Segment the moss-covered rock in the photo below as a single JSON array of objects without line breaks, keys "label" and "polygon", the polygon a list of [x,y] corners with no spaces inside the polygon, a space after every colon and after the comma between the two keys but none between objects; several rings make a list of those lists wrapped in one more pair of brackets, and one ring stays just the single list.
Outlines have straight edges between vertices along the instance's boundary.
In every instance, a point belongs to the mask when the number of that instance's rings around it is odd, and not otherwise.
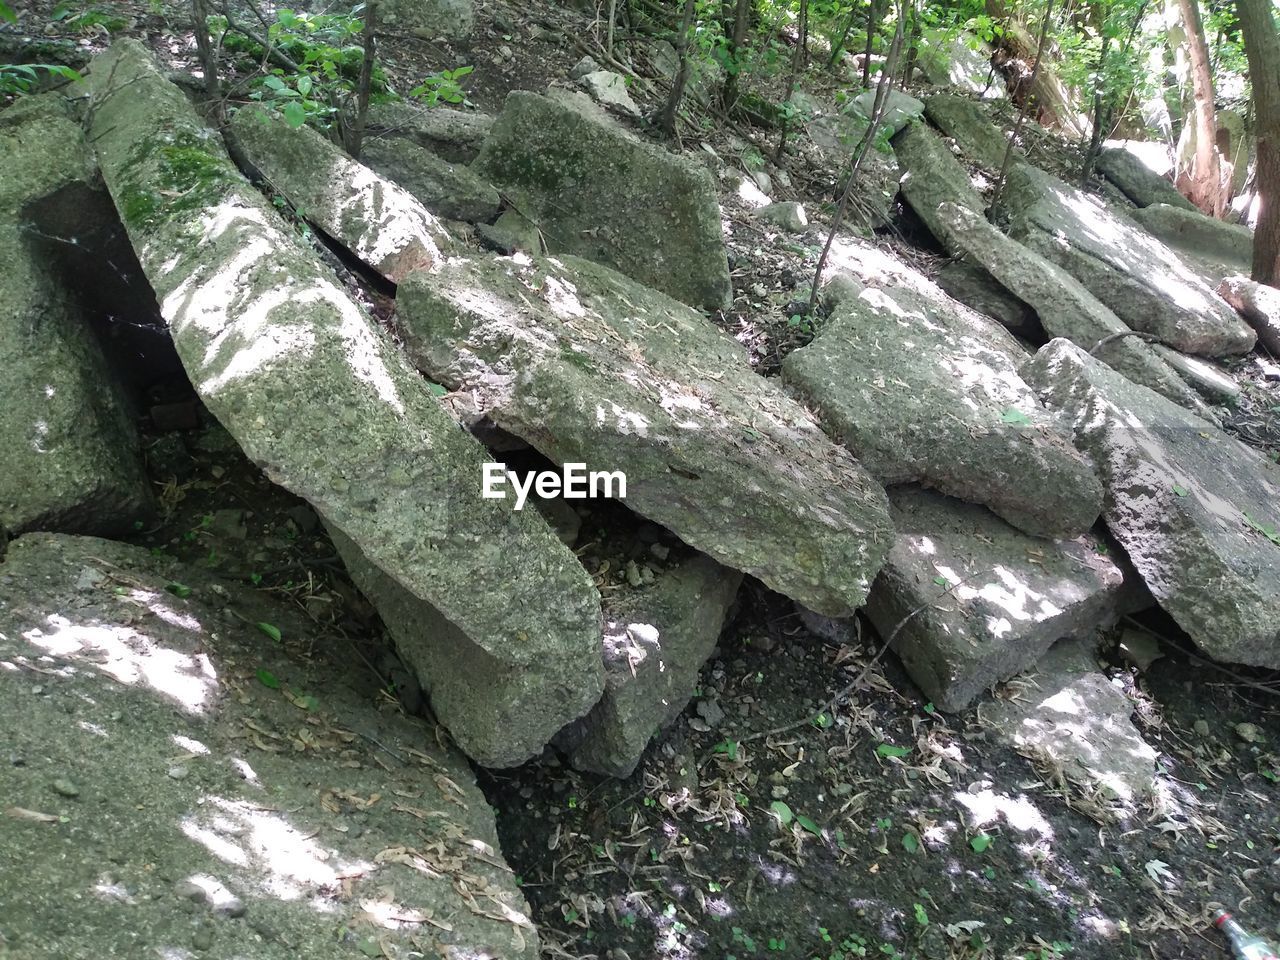
[{"label": "moss-covered rock", "polygon": [[149,486],[142,468],[138,437],[86,319],[39,248],[38,241],[51,232],[71,241],[87,222],[38,225],[43,206],[68,189],[100,189],[96,168],[79,127],[68,119],[60,95],[28,98],[17,116],[0,115],[0,170],[0,264],[0,357],[4,357],[4,372],[0,379],[0,444],[5,466],[0,471],[0,525],[15,533],[36,529],[109,534],[121,533],[153,509]]},{"label": "moss-covered rock", "polygon": [[731,287],[716,192],[707,171],[627,134],[616,126],[539,95],[516,90],[509,97],[475,165],[477,171],[511,198],[519,211],[538,223],[551,253],[572,253],[609,266],[692,306],[714,310],[728,305]]},{"label": "moss-covered rock", "polygon": [[[481,498],[485,450],[448,415],[401,353],[326,271],[259,193],[233,170],[216,136],[208,136],[180,90],[164,80],[143,46],[121,40],[98,60],[93,71],[93,138],[108,186],[117,201],[144,191],[155,198],[147,220],[127,225],[141,264],[153,286],[186,372],[211,412],[270,477],[306,500],[396,587],[457,629],[423,638],[457,654],[412,664],[427,691],[451,685],[482,700],[468,716],[484,716],[485,697],[491,719],[514,710],[522,722],[508,729],[501,762],[514,763],[538,752],[557,730],[593,706],[602,689],[599,597],[589,576],[535,510],[515,512],[509,502]],[[464,668],[470,658],[495,662],[519,679],[515,685],[481,688]],[[206,203],[197,206],[167,186],[184,169],[191,171]],[[211,159],[177,167],[167,147],[203,142]],[[464,749],[470,749],[469,728],[439,700],[436,713]]]}]

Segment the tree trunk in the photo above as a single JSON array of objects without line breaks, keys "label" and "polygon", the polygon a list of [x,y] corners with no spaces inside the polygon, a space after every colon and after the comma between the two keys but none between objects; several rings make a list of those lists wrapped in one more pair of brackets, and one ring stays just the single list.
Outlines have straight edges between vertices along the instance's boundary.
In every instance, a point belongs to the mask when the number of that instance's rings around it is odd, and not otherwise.
[{"label": "tree trunk", "polygon": [[808,0],[800,0],[797,44],[794,51],[784,99],[784,112],[778,141],[774,154],[774,164],[782,164],[791,118],[794,112],[790,102],[795,90],[797,79],[807,58]]},{"label": "tree trunk", "polygon": [[365,5],[363,39],[364,47],[356,94],[356,109],[353,127],[348,131],[346,148],[351,157],[358,160],[362,149],[366,126],[372,83],[372,76],[376,58],[377,0],[369,0]]},{"label": "tree trunk", "polygon": [[1031,92],[1035,87],[1045,54],[1046,43],[1055,0],[1045,0],[1045,7],[1035,54],[1035,59],[1028,88],[1028,93],[1016,118],[1012,133],[1008,140],[989,210],[992,220],[1000,217],[1000,206],[1015,146],[1029,113],[1033,96]]},{"label": "tree trunk", "polygon": [[739,79],[742,68],[742,57],[749,25],[749,14],[752,0],[737,0],[730,37],[729,60],[722,98],[725,112],[730,113],[736,105],[738,97]]},{"label": "tree trunk", "polygon": [[1255,281],[1280,287],[1280,37],[1271,8],[1271,0],[1236,0],[1236,8],[1242,31],[1252,87],[1257,135],[1257,157],[1256,172],[1260,210],[1255,230],[1252,276]]},{"label": "tree trunk", "polygon": [[1226,207],[1227,192],[1224,188],[1216,135],[1217,131],[1214,91],[1209,53],[1197,0],[1177,0],[1186,32],[1194,101],[1195,151],[1189,170],[1178,172],[1179,187],[1200,210],[1210,216],[1221,217]]},{"label": "tree trunk", "polygon": [[861,85],[866,90],[870,85],[870,70],[874,47],[874,39],[880,25],[880,21],[884,14],[884,7],[883,0],[869,0],[867,12],[866,37]]},{"label": "tree trunk", "polygon": [[682,100],[688,80],[689,67],[688,60],[688,47],[696,11],[696,0],[686,0],[677,44],[678,68],[669,97],[659,119],[659,127],[670,137],[675,137],[679,106]]}]

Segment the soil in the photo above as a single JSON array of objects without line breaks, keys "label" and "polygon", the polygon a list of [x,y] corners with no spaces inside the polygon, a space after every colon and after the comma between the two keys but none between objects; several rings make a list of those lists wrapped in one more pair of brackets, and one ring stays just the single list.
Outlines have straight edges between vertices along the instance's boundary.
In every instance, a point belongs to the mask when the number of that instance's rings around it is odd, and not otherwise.
[{"label": "soil", "polygon": [[[807,631],[791,603],[749,580],[690,707],[626,781],[584,775],[566,768],[553,751],[515,770],[481,771],[482,786],[496,810],[505,855],[523,882],[549,957],[597,958],[923,958],[1220,958],[1225,944],[1206,922],[1212,906],[1229,905],[1251,929],[1280,932],[1280,709],[1276,676],[1206,664],[1174,625],[1154,611],[1138,619],[1161,639],[1161,656],[1143,672],[1110,652],[1103,669],[1131,698],[1134,719],[1161,759],[1157,799],[1119,823],[1089,790],[1005,747],[974,711],[944,716],[923,700],[869,624],[852,620],[843,635],[822,637]],[[376,614],[352,586],[311,509],[263,476],[197,402],[144,299],[125,316],[104,306],[102,336],[147,359],[130,374],[162,516],[131,539],[287,599],[313,620],[320,641],[341,649],[370,696],[416,711],[421,699],[400,685]],[[721,177],[735,290],[734,307],[714,319],[745,345],[758,371],[773,376],[783,355],[810,339],[815,321],[801,310],[841,175],[799,150],[790,182],[771,198],[805,200],[817,230],[795,238],[755,220],[728,176]],[[430,72],[470,62],[469,100],[493,112],[511,88],[539,89],[563,76],[589,45],[589,16],[551,4],[482,5],[475,35],[466,45],[389,36],[381,49],[396,85],[413,84]],[[577,543],[602,588],[623,588],[628,560],[643,564],[654,541],[679,551],[675,538],[614,506],[586,517]],[[696,111],[684,146],[696,156],[705,142],[732,171],[742,171],[767,134]],[[1275,382],[1245,360],[1237,370],[1253,387],[1233,419],[1243,438],[1274,451],[1280,443]],[[918,232],[903,212],[875,240],[931,276],[944,263],[937,251],[912,244]],[[161,48],[179,17],[138,5],[133,26]],[[1036,131],[1035,160],[1068,163],[1062,143]],[[837,710],[808,719],[865,667],[865,677]],[[632,96],[653,108],[662,89],[638,80]],[[785,734],[759,735],[789,721],[801,721]],[[364,291],[365,300],[386,309],[385,296]],[[106,38],[80,37],[90,49]],[[991,696],[1017,696],[1012,685]]]}]

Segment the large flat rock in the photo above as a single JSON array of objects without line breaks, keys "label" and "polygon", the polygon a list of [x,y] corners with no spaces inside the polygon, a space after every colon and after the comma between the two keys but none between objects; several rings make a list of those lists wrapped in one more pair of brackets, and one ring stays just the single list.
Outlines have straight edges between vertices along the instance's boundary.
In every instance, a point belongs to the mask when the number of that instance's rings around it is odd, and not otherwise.
[{"label": "large flat rock", "polygon": [[[1007,236],[970,207],[944,202],[933,216],[949,247],[986,268],[1001,284],[1036,310],[1043,328],[1050,336],[1066,338],[1089,352],[1108,338],[1131,329],[1063,268]],[[1146,342],[1134,336],[1121,336],[1099,347],[1097,356],[1124,375],[1159,392],[1185,407],[1210,416],[1201,398],[1177,372]]]},{"label": "large flat rock", "polygon": [[494,118],[489,114],[437,106],[430,107],[402,101],[369,105],[366,131],[367,141],[382,139],[407,139],[450,162],[470,163],[478,155],[483,142],[492,128]]},{"label": "large flat rock", "polygon": [[1253,231],[1246,226],[1229,223],[1207,216],[1196,209],[1161,203],[1133,211],[1130,216],[1148,231],[1215,279],[1234,274],[1250,272],[1253,254]]},{"label": "large flat rock", "polygon": [[411,192],[351,159],[338,147],[309,126],[292,127],[266,103],[240,107],[233,116],[230,127],[251,163],[299,214],[346,247],[356,257],[394,283],[411,271],[432,266],[450,245],[449,237],[438,221]]},{"label": "large flat rock", "polygon": [[1135,151],[1121,147],[1103,147],[1097,159],[1097,168],[1137,206],[1143,208],[1158,204],[1165,204],[1189,211],[1198,212],[1192,203],[1178,191],[1170,181],[1147,166]]},{"label": "large flat rock", "polygon": [[917,685],[940,710],[963,710],[992,685],[1032,666],[1061,637],[1084,635],[1113,622],[1119,615],[1125,577],[1093,533],[1065,541],[1044,541],[1015,530],[985,509],[911,486],[889,491],[898,538],[868,600],[867,615],[886,638],[910,613],[924,607],[900,629],[892,646]]},{"label": "large flat rock", "polygon": [[1168,346],[1188,353],[1217,356],[1246,353],[1254,346],[1254,334],[1215,293],[1203,277],[1172,250],[1129,219],[1109,209],[1103,202],[1028,164],[1016,164],[1010,171],[1002,204],[1011,216],[1010,234],[1067,271],[1133,329],[1152,333]]},{"label": "large flat rock", "polygon": [[961,165],[938,134],[924,124],[912,124],[893,137],[893,149],[904,172],[901,182],[902,195],[936,238],[953,255],[959,252],[950,246],[948,236],[939,222],[937,212],[941,204],[950,203],[970,208],[980,217],[986,205],[972,183],[969,172]]},{"label": "large flat rock", "polygon": [[1079,637],[1056,644],[1027,675],[1009,683],[1013,696],[979,708],[981,721],[997,739],[1013,747],[1037,765],[1058,771],[1092,800],[1095,812],[1108,819],[1123,819],[1144,808],[1152,798],[1158,770],[1156,750],[1144,740],[1133,720],[1136,704],[1098,668],[1095,656],[1095,637]]},{"label": "large flat rock", "polygon": [[[1000,170],[1007,149],[1008,137],[992,120],[989,109],[967,97],[955,94],[939,93],[925,98],[925,115],[944,134],[954,140],[963,152],[976,163],[992,171]],[[1022,151],[1015,149],[1014,157],[1021,159]]]},{"label": "large flat rock", "polygon": [[706,170],[575,109],[531,92],[517,91],[510,94],[474,166],[542,230],[549,252],[574,254],[611,266],[636,280],[697,308],[714,309],[726,306],[732,292],[715,188]]},{"label": "large flat rock", "polygon": [[951,300],[929,281],[904,277],[898,282],[870,288],[840,304],[811,344],[792,353],[783,362],[783,378],[814,408],[829,434],[841,441],[872,474],[886,484],[918,482],[964,500],[985,505],[1021,529],[1042,536],[1077,535],[1092,526],[1101,510],[1101,491],[1087,463],[1018,375],[1017,367],[1026,355],[1001,326]]},{"label": "large flat rock", "polygon": [[860,606],[892,540],[883,490],[844,450],[826,438],[812,416],[774,384],[750,371],[742,348],[691,309],[608,268],[575,257],[454,258],[436,272],[416,274],[399,288],[398,319],[407,351],[427,375],[454,390],[470,392],[496,425],[523,438],[556,463],[584,462],[588,470],[625,472],[626,504],[725,565],[757,576],[772,588],[826,614],[841,615]]},{"label": "large flat rock", "polygon": [[1077,444],[1092,457],[1106,490],[1105,519],[1157,601],[1204,650],[1218,659],[1275,668],[1280,660],[1280,468],[1249,447],[1150,390],[1133,383],[1063,339],[1050,342],[1022,371],[1048,405],[1059,411],[1073,431]]},{"label": "large flat rock", "polygon": [[[259,193],[236,172],[217,139],[200,125],[181,90],[164,80],[144,48],[123,40],[98,60],[93,72],[93,136],[108,188],[120,208],[143,270],[154,288],[184,367],[202,400],[243,449],[273,480],[308,501],[330,525],[350,538],[370,563],[465,634],[473,646],[507,663],[540,664],[537,675],[564,696],[536,699],[536,705],[554,704],[554,713],[527,711],[519,734],[530,756],[559,728],[589,710],[602,690],[599,595],[585,571],[536,511],[515,511],[511,502],[482,498],[484,449],[446,413],[404,355],[334,281]],[[574,677],[572,691],[564,691],[564,677]]]},{"label": "large flat rock", "polygon": [[1217,291],[1256,331],[1260,343],[1274,355],[1280,356],[1280,290],[1267,285],[1260,284],[1243,275],[1234,275],[1226,278],[1218,285]]},{"label": "large flat rock", "polygon": [[600,702],[584,719],[575,722],[558,736],[556,742],[577,769],[621,777],[632,774],[652,738],[679,716],[695,692],[700,670],[712,652],[743,577],[705,556],[694,555],[666,569],[653,584],[606,599],[603,650],[607,684]]},{"label": "large flat rock", "polygon": [[[495,821],[464,755],[438,747],[431,728],[375,706],[341,679],[353,666],[329,658],[312,622],[291,605],[139,548],[94,538],[32,533],[13,542],[0,569],[0,721],[6,733],[0,787],[6,807],[0,857],[0,902],[10,905],[0,921],[8,951],[18,957],[247,957],[411,956],[414,950],[457,960],[485,956],[534,960],[539,942],[522,895],[498,848]],[[270,641],[254,624],[267,623],[280,630],[281,642]]]},{"label": "large flat rock", "polygon": [[28,100],[21,119],[11,119],[0,130],[0,243],[0,353],[4,367],[0,380],[0,444],[4,463],[0,470],[0,525],[13,533],[34,529],[111,534],[123,532],[152,511],[150,487],[142,467],[138,436],[85,316],[36,242],[45,236],[75,238],[81,229],[108,229],[111,225],[85,223],[83,196],[97,188],[96,167],[80,129],[63,111],[61,96]]},{"label": "large flat rock", "polygon": [[487,222],[497,217],[501,201],[496,189],[477,176],[466,166],[444,160],[410,140],[403,138],[377,138],[365,143],[361,153],[361,161],[376,172],[404,188],[432,213],[444,218],[472,222]]}]

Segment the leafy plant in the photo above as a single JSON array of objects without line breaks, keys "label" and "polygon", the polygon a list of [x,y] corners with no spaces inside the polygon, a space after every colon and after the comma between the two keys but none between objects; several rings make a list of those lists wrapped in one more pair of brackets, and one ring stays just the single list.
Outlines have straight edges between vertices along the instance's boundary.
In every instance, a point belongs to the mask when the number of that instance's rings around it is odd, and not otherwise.
[{"label": "leafy plant", "polygon": [[409,92],[409,96],[419,100],[431,107],[441,103],[456,104],[463,104],[467,102],[465,92],[458,81],[472,73],[474,68],[469,64],[449,70],[443,70],[427,76],[421,84]]},{"label": "leafy plant", "polygon": [[0,64],[0,95],[27,94],[36,88],[40,80],[41,73],[70,81],[77,81],[81,79],[80,74],[72,68],[58,64]]}]

